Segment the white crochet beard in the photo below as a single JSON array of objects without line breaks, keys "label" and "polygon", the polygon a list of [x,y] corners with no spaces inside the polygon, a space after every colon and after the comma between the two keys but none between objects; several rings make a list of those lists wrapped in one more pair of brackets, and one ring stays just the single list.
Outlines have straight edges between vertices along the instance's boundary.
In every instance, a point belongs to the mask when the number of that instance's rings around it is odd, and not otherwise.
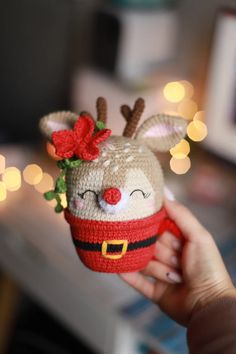
[{"label": "white crochet beard", "polygon": [[108,203],[104,200],[103,201],[102,196],[100,193],[98,197],[98,202],[100,206],[106,213],[111,214],[115,214],[119,212],[121,210],[125,208],[128,202],[129,198],[128,194],[122,189],[120,189],[121,194],[121,198],[120,200],[116,205],[112,205]]}]

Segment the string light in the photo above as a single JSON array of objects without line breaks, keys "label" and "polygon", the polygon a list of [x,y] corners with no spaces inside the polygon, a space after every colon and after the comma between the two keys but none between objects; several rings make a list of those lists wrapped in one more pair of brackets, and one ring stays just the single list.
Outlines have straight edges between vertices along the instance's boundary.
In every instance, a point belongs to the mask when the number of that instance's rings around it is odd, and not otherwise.
[{"label": "string light", "polygon": [[0,174],[2,174],[4,172],[5,168],[5,162],[6,164],[5,157],[2,155],[0,155]]},{"label": "string light", "polygon": [[185,89],[183,85],[179,82],[175,81],[176,82],[170,82],[166,84],[163,90],[164,97],[169,101],[174,103],[179,102],[185,97]]},{"label": "string light", "polygon": [[44,193],[49,190],[53,189],[54,184],[52,176],[49,174],[44,172],[42,175],[42,178],[40,182],[33,187],[39,192],[42,193]]},{"label": "string light", "polygon": [[183,102],[180,102],[177,108],[177,110],[181,116],[182,115],[185,118],[191,120],[194,116],[197,111],[198,107],[195,101],[192,100],[188,98],[185,99],[181,101]]},{"label": "string light", "polygon": [[197,142],[197,141],[201,141],[207,136],[208,130],[207,132],[207,127],[202,121],[198,120],[195,120],[190,123],[189,124],[187,128],[187,133],[190,139]]},{"label": "string light", "polygon": [[2,175],[2,180],[4,183],[8,191],[17,191],[21,186],[21,174],[20,170],[15,167],[7,167]]},{"label": "string light", "polygon": [[67,202],[66,195],[64,194],[60,194],[61,199],[61,203],[64,209],[65,208],[67,207]]},{"label": "string light", "polygon": [[183,174],[184,174],[189,170],[191,166],[191,162],[189,157],[187,156],[183,159],[177,159],[174,157],[171,158],[170,163],[170,167],[173,172],[180,175]]},{"label": "string light", "polygon": [[205,111],[198,111],[194,116],[193,120],[195,121],[196,120],[204,122],[205,118]]},{"label": "string light", "polygon": [[164,111],[165,114],[173,116],[179,116],[179,113],[176,111]]},{"label": "string light", "polygon": [[31,185],[35,185],[39,183],[41,180],[43,176],[43,172],[41,168],[36,164],[30,164],[28,165],[27,165],[23,172],[23,175],[25,182]]},{"label": "string light", "polygon": [[184,86],[185,92],[185,98],[192,98],[192,97],[194,94],[194,88],[193,86],[189,81],[185,80],[180,80],[182,81],[178,81]]},{"label": "string light", "polygon": [[5,200],[7,196],[7,192],[5,183],[1,181],[0,182],[0,202],[4,201]]},{"label": "string light", "polygon": [[190,150],[190,146],[187,140],[183,139],[180,142],[171,149],[170,150],[170,154],[176,159],[183,159],[189,154]]}]

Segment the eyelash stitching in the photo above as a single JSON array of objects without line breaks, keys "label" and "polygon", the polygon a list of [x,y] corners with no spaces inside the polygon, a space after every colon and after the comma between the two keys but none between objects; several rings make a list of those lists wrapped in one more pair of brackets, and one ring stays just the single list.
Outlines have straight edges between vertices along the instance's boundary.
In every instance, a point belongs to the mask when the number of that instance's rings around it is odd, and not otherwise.
[{"label": "eyelash stitching", "polygon": [[135,189],[137,190],[133,190],[130,194],[130,197],[134,192],[139,191],[143,194],[143,196],[145,199],[149,197],[151,194],[152,193],[146,193],[144,192],[140,189]]},{"label": "eyelash stitching", "polygon": [[97,202],[98,200],[98,194],[94,191],[89,189],[87,190],[82,193],[77,193],[79,197],[80,196],[83,200],[84,199],[84,195],[88,192],[93,192],[91,193],[95,194]]},{"label": "eyelash stitching", "polygon": [[[91,193],[95,194],[96,198],[96,201],[98,201],[98,194],[94,191],[89,189],[87,190],[82,193],[77,193],[79,197],[80,196],[83,200],[84,199],[84,195],[88,192],[93,192]],[[146,199],[152,194],[150,193],[146,193],[144,192],[140,189],[135,189],[137,190],[133,190],[130,194],[131,197],[133,193],[139,191],[140,191],[145,199]]]}]

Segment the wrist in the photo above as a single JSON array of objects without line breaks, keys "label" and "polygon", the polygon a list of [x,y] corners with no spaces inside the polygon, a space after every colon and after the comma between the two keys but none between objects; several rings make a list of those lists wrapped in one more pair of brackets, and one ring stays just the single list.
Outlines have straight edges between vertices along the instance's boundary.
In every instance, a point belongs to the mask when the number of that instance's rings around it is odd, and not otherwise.
[{"label": "wrist", "polygon": [[190,318],[191,318],[197,313],[203,309],[216,302],[221,301],[227,298],[229,298],[236,299],[236,288],[232,285],[231,287],[222,289],[216,289],[201,296],[198,299],[194,305],[191,312]]}]

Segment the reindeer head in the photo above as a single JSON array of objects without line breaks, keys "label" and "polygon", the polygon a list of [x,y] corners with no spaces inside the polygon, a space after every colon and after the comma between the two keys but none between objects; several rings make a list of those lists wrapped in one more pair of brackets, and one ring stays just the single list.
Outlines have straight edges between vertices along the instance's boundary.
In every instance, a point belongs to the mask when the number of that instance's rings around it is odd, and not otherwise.
[{"label": "reindeer head", "polygon": [[[72,226],[72,234],[76,234],[76,239],[84,242],[88,239],[81,227],[88,227],[99,233],[98,225],[105,225],[108,239],[114,240],[114,235],[111,231],[116,229],[116,225],[123,225],[135,221],[149,220],[161,210],[163,202],[163,177],[162,170],[155,153],[167,151],[178,143],[184,136],[186,132],[186,122],[183,118],[164,114],[158,114],[149,118],[136,130],[139,121],[144,109],[144,100],[140,98],[135,102],[133,109],[126,105],[121,106],[121,112],[127,122],[122,136],[110,136],[111,132],[107,129],[103,129],[106,122],[107,113],[106,102],[102,97],[97,99],[97,127],[102,129],[96,132],[92,132],[95,126],[89,113],[83,111],[80,115],[70,112],[57,112],[41,118],[40,127],[45,136],[55,144],[57,154],[63,158],[67,157],[67,167],[65,171],[65,188],[68,202],[67,219],[73,217],[69,221]],[[75,223],[78,227],[78,221],[80,230],[79,234],[75,229]],[[104,243],[104,235],[99,240]],[[105,271],[103,267],[95,270]],[[74,132],[67,130],[74,127]],[[120,239],[116,234],[115,240]],[[89,267],[94,269],[94,265]]]}]

